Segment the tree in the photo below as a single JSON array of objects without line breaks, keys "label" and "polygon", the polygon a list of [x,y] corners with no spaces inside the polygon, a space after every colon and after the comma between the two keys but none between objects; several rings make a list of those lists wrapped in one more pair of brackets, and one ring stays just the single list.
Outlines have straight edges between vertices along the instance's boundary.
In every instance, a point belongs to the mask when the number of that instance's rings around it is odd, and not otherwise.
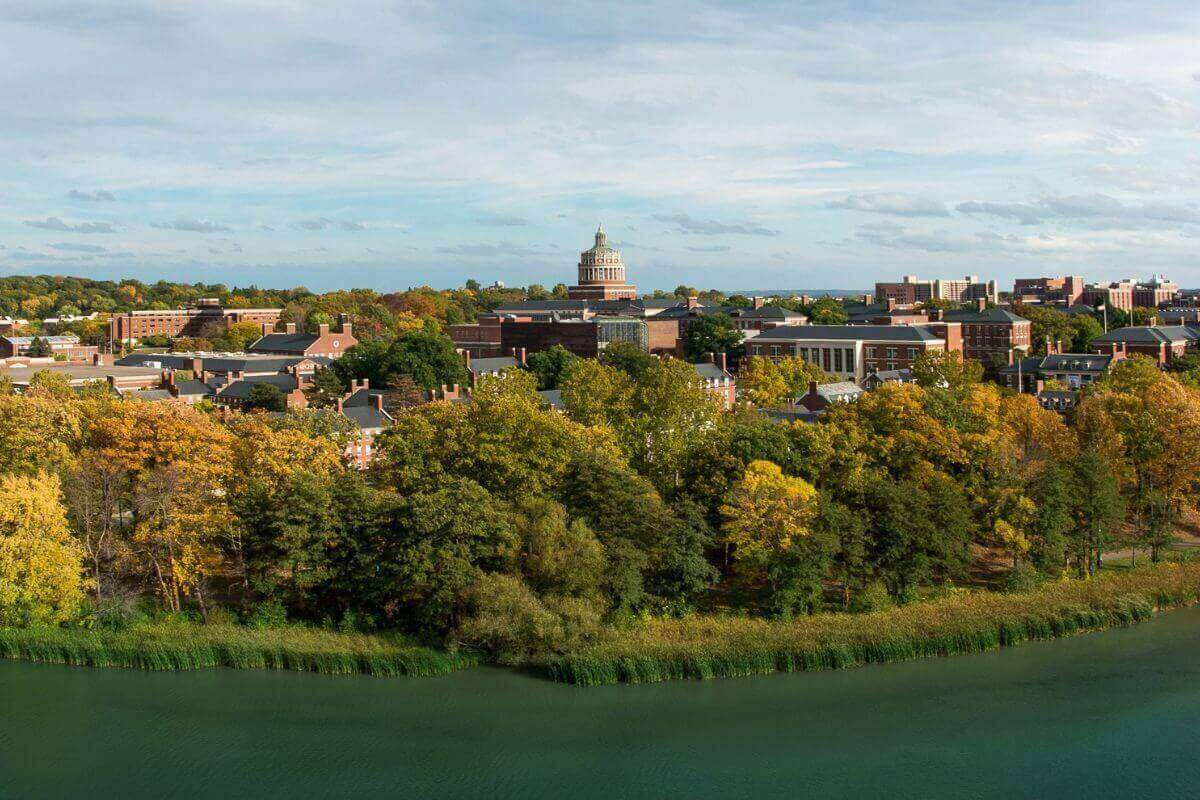
[{"label": "tree", "polygon": [[537,377],[539,390],[555,389],[559,388],[560,383],[571,368],[580,359],[557,343],[547,350],[534,353],[527,358],[527,365],[530,371]]},{"label": "tree", "polygon": [[808,313],[810,324],[815,325],[845,325],[849,318],[841,302],[831,297],[822,297],[815,301]]},{"label": "tree", "polygon": [[394,376],[400,374],[410,376],[417,385],[426,390],[433,390],[445,385],[466,384],[468,376],[465,366],[452,341],[442,334],[425,329],[408,331],[389,343],[381,340],[362,343],[350,348],[334,363],[333,368],[345,384],[354,379],[368,379],[372,386],[385,387]]},{"label": "tree", "polygon": [[726,314],[701,314],[687,325],[682,336],[685,358],[695,364],[708,360],[711,354],[728,354],[737,355],[736,351],[745,336],[736,326],[731,317]]},{"label": "tree", "polygon": [[957,574],[965,563],[972,532],[970,509],[964,491],[948,476],[936,473],[930,476],[928,485],[912,481],[882,481],[875,486],[869,499],[871,516],[869,534],[873,544],[872,559],[892,595],[901,599],[908,599],[912,590],[931,581],[938,574],[949,576]]},{"label": "tree", "polygon": [[514,505],[513,524],[519,543],[518,561],[526,581],[537,593],[567,596],[591,596],[597,594],[605,567],[604,547],[582,519],[568,520],[566,509],[554,501],[544,498],[523,498]]},{"label": "tree", "polygon": [[1072,539],[1073,551],[1076,557],[1080,577],[1094,574],[1099,569],[1102,549],[1111,542],[1114,533],[1124,516],[1124,504],[1114,472],[1105,456],[1096,447],[1085,447],[1074,462],[1073,487],[1075,498],[1075,523]]},{"label": "tree", "polygon": [[248,395],[245,407],[249,409],[259,409],[271,412],[283,412],[286,407],[286,397],[280,388],[272,383],[261,382],[253,385]]},{"label": "tree", "polygon": [[21,626],[64,623],[76,614],[84,596],[82,574],[83,552],[70,534],[64,509],[59,499],[60,481],[49,473],[31,477],[0,475],[0,625]]},{"label": "tree", "polygon": [[637,345],[630,342],[618,342],[609,343],[604,350],[600,352],[598,359],[600,364],[619,370],[629,377],[635,379],[639,378],[657,358]]},{"label": "tree", "polygon": [[31,341],[28,350],[29,357],[47,357],[53,354],[52,349],[48,342],[43,338],[39,336],[34,336]]},{"label": "tree", "polygon": [[776,407],[806,392],[811,381],[826,383],[832,378],[817,365],[795,357],[787,357],[774,361],[768,357],[754,356],[743,362],[738,379],[739,393],[752,404],[760,408]]},{"label": "tree", "polygon": [[927,389],[946,389],[956,393],[981,382],[983,375],[983,365],[975,359],[966,359],[960,351],[927,351],[918,356],[911,367],[912,375],[917,384]]},{"label": "tree", "polygon": [[859,589],[865,584],[868,571],[866,525],[863,515],[821,493],[812,525],[815,534],[833,543],[833,568],[841,585],[843,611],[850,608],[852,589]]},{"label": "tree", "polygon": [[788,550],[794,541],[809,534],[817,491],[805,480],[784,475],[778,465],[765,461],[754,461],[747,466],[742,478],[735,484],[721,509],[725,522],[723,528],[726,543],[736,559],[766,562],[772,554]]},{"label": "tree", "polygon": [[313,373],[311,385],[305,390],[308,405],[317,408],[330,407],[345,395],[346,387],[342,380],[334,370],[328,367],[318,367]]}]

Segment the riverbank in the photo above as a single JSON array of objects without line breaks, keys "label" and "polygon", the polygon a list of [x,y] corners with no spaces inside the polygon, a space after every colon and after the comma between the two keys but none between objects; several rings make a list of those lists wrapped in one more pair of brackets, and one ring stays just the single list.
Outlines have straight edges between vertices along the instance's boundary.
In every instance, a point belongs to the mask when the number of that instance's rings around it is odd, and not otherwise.
[{"label": "riverbank", "polygon": [[550,679],[587,686],[744,676],[766,673],[848,668],[861,665],[978,652],[1032,640],[1048,639],[1135,623],[1153,615],[1158,610],[1182,607],[1200,602],[1200,564],[1165,564],[1152,568],[1085,581],[1053,582],[1022,594],[968,593],[870,614],[822,614],[790,621],[770,621],[740,617],[699,616],[676,620],[654,620],[640,626],[613,633],[603,641],[545,661],[539,666]]},{"label": "riverbank", "polygon": [[191,670],[224,666],[241,669],[281,669],[333,674],[366,674],[388,676],[435,676],[482,664],[483,656],[470,652],[451,653],[417,645],[402,636],[356,634],[297,627],[258,629],[229,624],[149,623],[121,631],[66,629],[22,629],[0,628],[0,657],[62,664],[101,667],[122,667],[153,670]]}]

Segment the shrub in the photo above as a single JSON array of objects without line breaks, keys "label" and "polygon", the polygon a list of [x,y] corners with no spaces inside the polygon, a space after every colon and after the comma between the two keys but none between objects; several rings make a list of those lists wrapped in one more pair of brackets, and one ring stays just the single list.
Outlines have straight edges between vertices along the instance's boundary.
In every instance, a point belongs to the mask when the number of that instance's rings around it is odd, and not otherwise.
[{"label": "shrub", "polygon": [[253,608],[247,619],[247,626],[257,629],[285,628],[288,623],[287,610],[279,600],[271,600],[259,604]]}]

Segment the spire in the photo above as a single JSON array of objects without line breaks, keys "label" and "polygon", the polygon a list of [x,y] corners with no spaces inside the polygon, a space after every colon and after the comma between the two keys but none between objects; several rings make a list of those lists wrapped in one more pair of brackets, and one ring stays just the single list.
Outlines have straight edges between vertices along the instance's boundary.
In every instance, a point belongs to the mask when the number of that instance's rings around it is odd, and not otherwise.
[{"label": "spire", "polygon": [[597,247],[604,246],[606,242],[606,235],[603,230],[601,225],[599,226],[595,235],[595,243]]}]

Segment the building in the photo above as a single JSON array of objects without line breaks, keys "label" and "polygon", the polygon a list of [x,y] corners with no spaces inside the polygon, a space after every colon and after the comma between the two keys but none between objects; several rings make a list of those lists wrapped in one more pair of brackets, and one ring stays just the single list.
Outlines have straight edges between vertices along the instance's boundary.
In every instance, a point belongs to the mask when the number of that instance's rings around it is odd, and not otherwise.
[{"label": "building", "polygon": [[227,330],[232,325],[243,322],[268,325],[272,327],[278,322],[283,309],[229,309],[222,307],[216,298],[206,298],[182,309],[158,310],[138,310],[114,314],[110,319],[110,340],[114,343],[130,343],[147,336],[164,335],[174,338],[182,336],[199,337],[212,324]]},{"label": "building", "polygon": [[335,406],[333,410],[353,422],[358,432],[357,438],[346,448],[345,456],[358,468],[366,468],[376,455],[375,438],[394,423],[394,418],[384,408],[385,392],[370,389],[368,379],[353,381],[349,392],[335,401]]},{"label": "building", "polygon": [[193,352],[165,353],[133,352],[114,361],[117,366],[134,366],[191,373],[195,379],[206,382],[215,377],[226,377],[235,373],[248,377],[253,377],[294,372],[305,378],[310,378],[317,368],[330,365],[332,359],[317,357]]},{"label": "building", "polygon": [[756,332],[786,325],[806,325],[809,319],[803,314],[772,304],[767,304],[763,297],[753,297],[751,308],[730,308],[727,313],[733,320],[737,328],[751,335]]},{"label": "building", "polygon": [[9,378],[18,392],[27,389],[34,375],[43,371],[64,377],[73,388],[80,388],[97,383],[107,383],[111,389],[120,393],[131,392],[143,389],[161,387],[163,380],[162,369],[144,367],[120,366],[105,363],[104,357],[98,354],[89,362],[10,363],[0,367],[0,376]]},{"label": "building", "polygon": [[940,299],[961,302],[982,299],[992,303],[998,303],[998,294],[995,281],[981,281],[978,276],[966,276],[961,279],[920,280],[916,275],[905,275],[900,282],[877,282],[875,286],[875,299],[879,302],[894,301],[897,305],[910,306],[931,300]]},{"label": "building", "polygon": [[511,353],[515,350],[533,354],[560,345],[577,356],[594,359],[610,342],[621,341],[630,342],[645,350],[650,351],[649,327],[646,320],[624,317],[606,317],[596,316],[589,319],[551,319],[547,321],[525,321],[504,319],[500,321],[500,353]]},{"label": "building", "polygon": [[582,300],[598,300],[633,299],[637,297],[636,287],[627,283],[625,266],[622,261],[619,252],[607,245],[606,236],[602,228],[598,228],[593,247],[581,253],[578,269],[578,280],[576,285],[568,287],[568,295],[571,299]]},{"label": "building", "polygon": [[888,383],[916,383],[915,379],[910,368],[893,370],[873,371],[868,373],[861,383],[862,388],[870,391]]},{"label": "building", "polygon": [[1090,385],[1104,376],[1112,366],[1124,357],[1124,353],[1119,351],[1111,354],[1079,354],[1050,352],[1044,355],[1012,360],[1010,364],[998,370],[998,377],[1008,388],[1027,393],[1038,394],[1046,381],[1058,381],[1072,391]]},{"label": "building", "polygon": [[854,402],[865,393],[864,389],[857,384],[849,381],[820,384],[815,381],[810,381],[808,391],[795,399],[794,405],[800,406],[814,413],[824,412],[831,406],[837,403],[843,403]]},{"label": "building", "polygon": [[73,334],[34,337],[30,336],[0,336],[0,358],[30,357],[35,340],[40,340],[50,351],[42,355],[70,361],[89,361],[99,351],[96,346],[82,345],[79,337]]},{"label": "building", "polygon": [[349,348],[357,344],[357,339],[353,336],[352,327],[346,316],[342,315],[339,332],[331,332],[329,324],[319,324],[316,333],[298,332],[295,323],[287,323],[283,333],[268,332],[268,328],[264,324],[264,335],[248,347],[247,352],[255,354],[272,354],[337,359]]},{"label": "building", "polygon": [[1142,355],[1153,359],[1161,366],[1165,366],[1170,360],[1181,357],[1195,351],[1200,344],[1200,331],[1191,327],[1179,325],[1180,326],[1160,326],[1130,327],[1114,329],[1092,340],[1090,344],[1093,352],[1098,354],[1113,353],[1117,347],[1128,355]]},{"label": "building", "polygon": [[1031,322],[1008,311],[997,307],[988,307],[985,300],[979,298],[977,308],[969,311],[946,311],[938,318],[947,322],[957,322],[961,326],[962,348],[965,357],[986,361],[993,358],[1003,361],[1011,349],[1025,349],[1031,346]]},{"label": "building", "polygon": [[884,325],[832,326],[779,326],[745,342],[746,355],[772,358],[799,357],[842,379],[859,383],[872,371],[909,369],[919,356],[927,352],[944,352],[948,350],[946,339],[936,334],[930,326]]},{"label": "building", "polygon": [[1058,278],[1045,277],[1029,279],[1017,279],[1014,283],[1012,299],[1014,303],[1070,306],[1080,302],[1083,296],[1085,284],[1083,276],[1066,276]]},{"label": "building", "polygon": [[727,369],[725,353],[718,356],[712,356],[709,362],[692,365],[705,387],[709,395],[717,399],[726,410],[732,408],[736,402],[736,381],[734,377]]}]

